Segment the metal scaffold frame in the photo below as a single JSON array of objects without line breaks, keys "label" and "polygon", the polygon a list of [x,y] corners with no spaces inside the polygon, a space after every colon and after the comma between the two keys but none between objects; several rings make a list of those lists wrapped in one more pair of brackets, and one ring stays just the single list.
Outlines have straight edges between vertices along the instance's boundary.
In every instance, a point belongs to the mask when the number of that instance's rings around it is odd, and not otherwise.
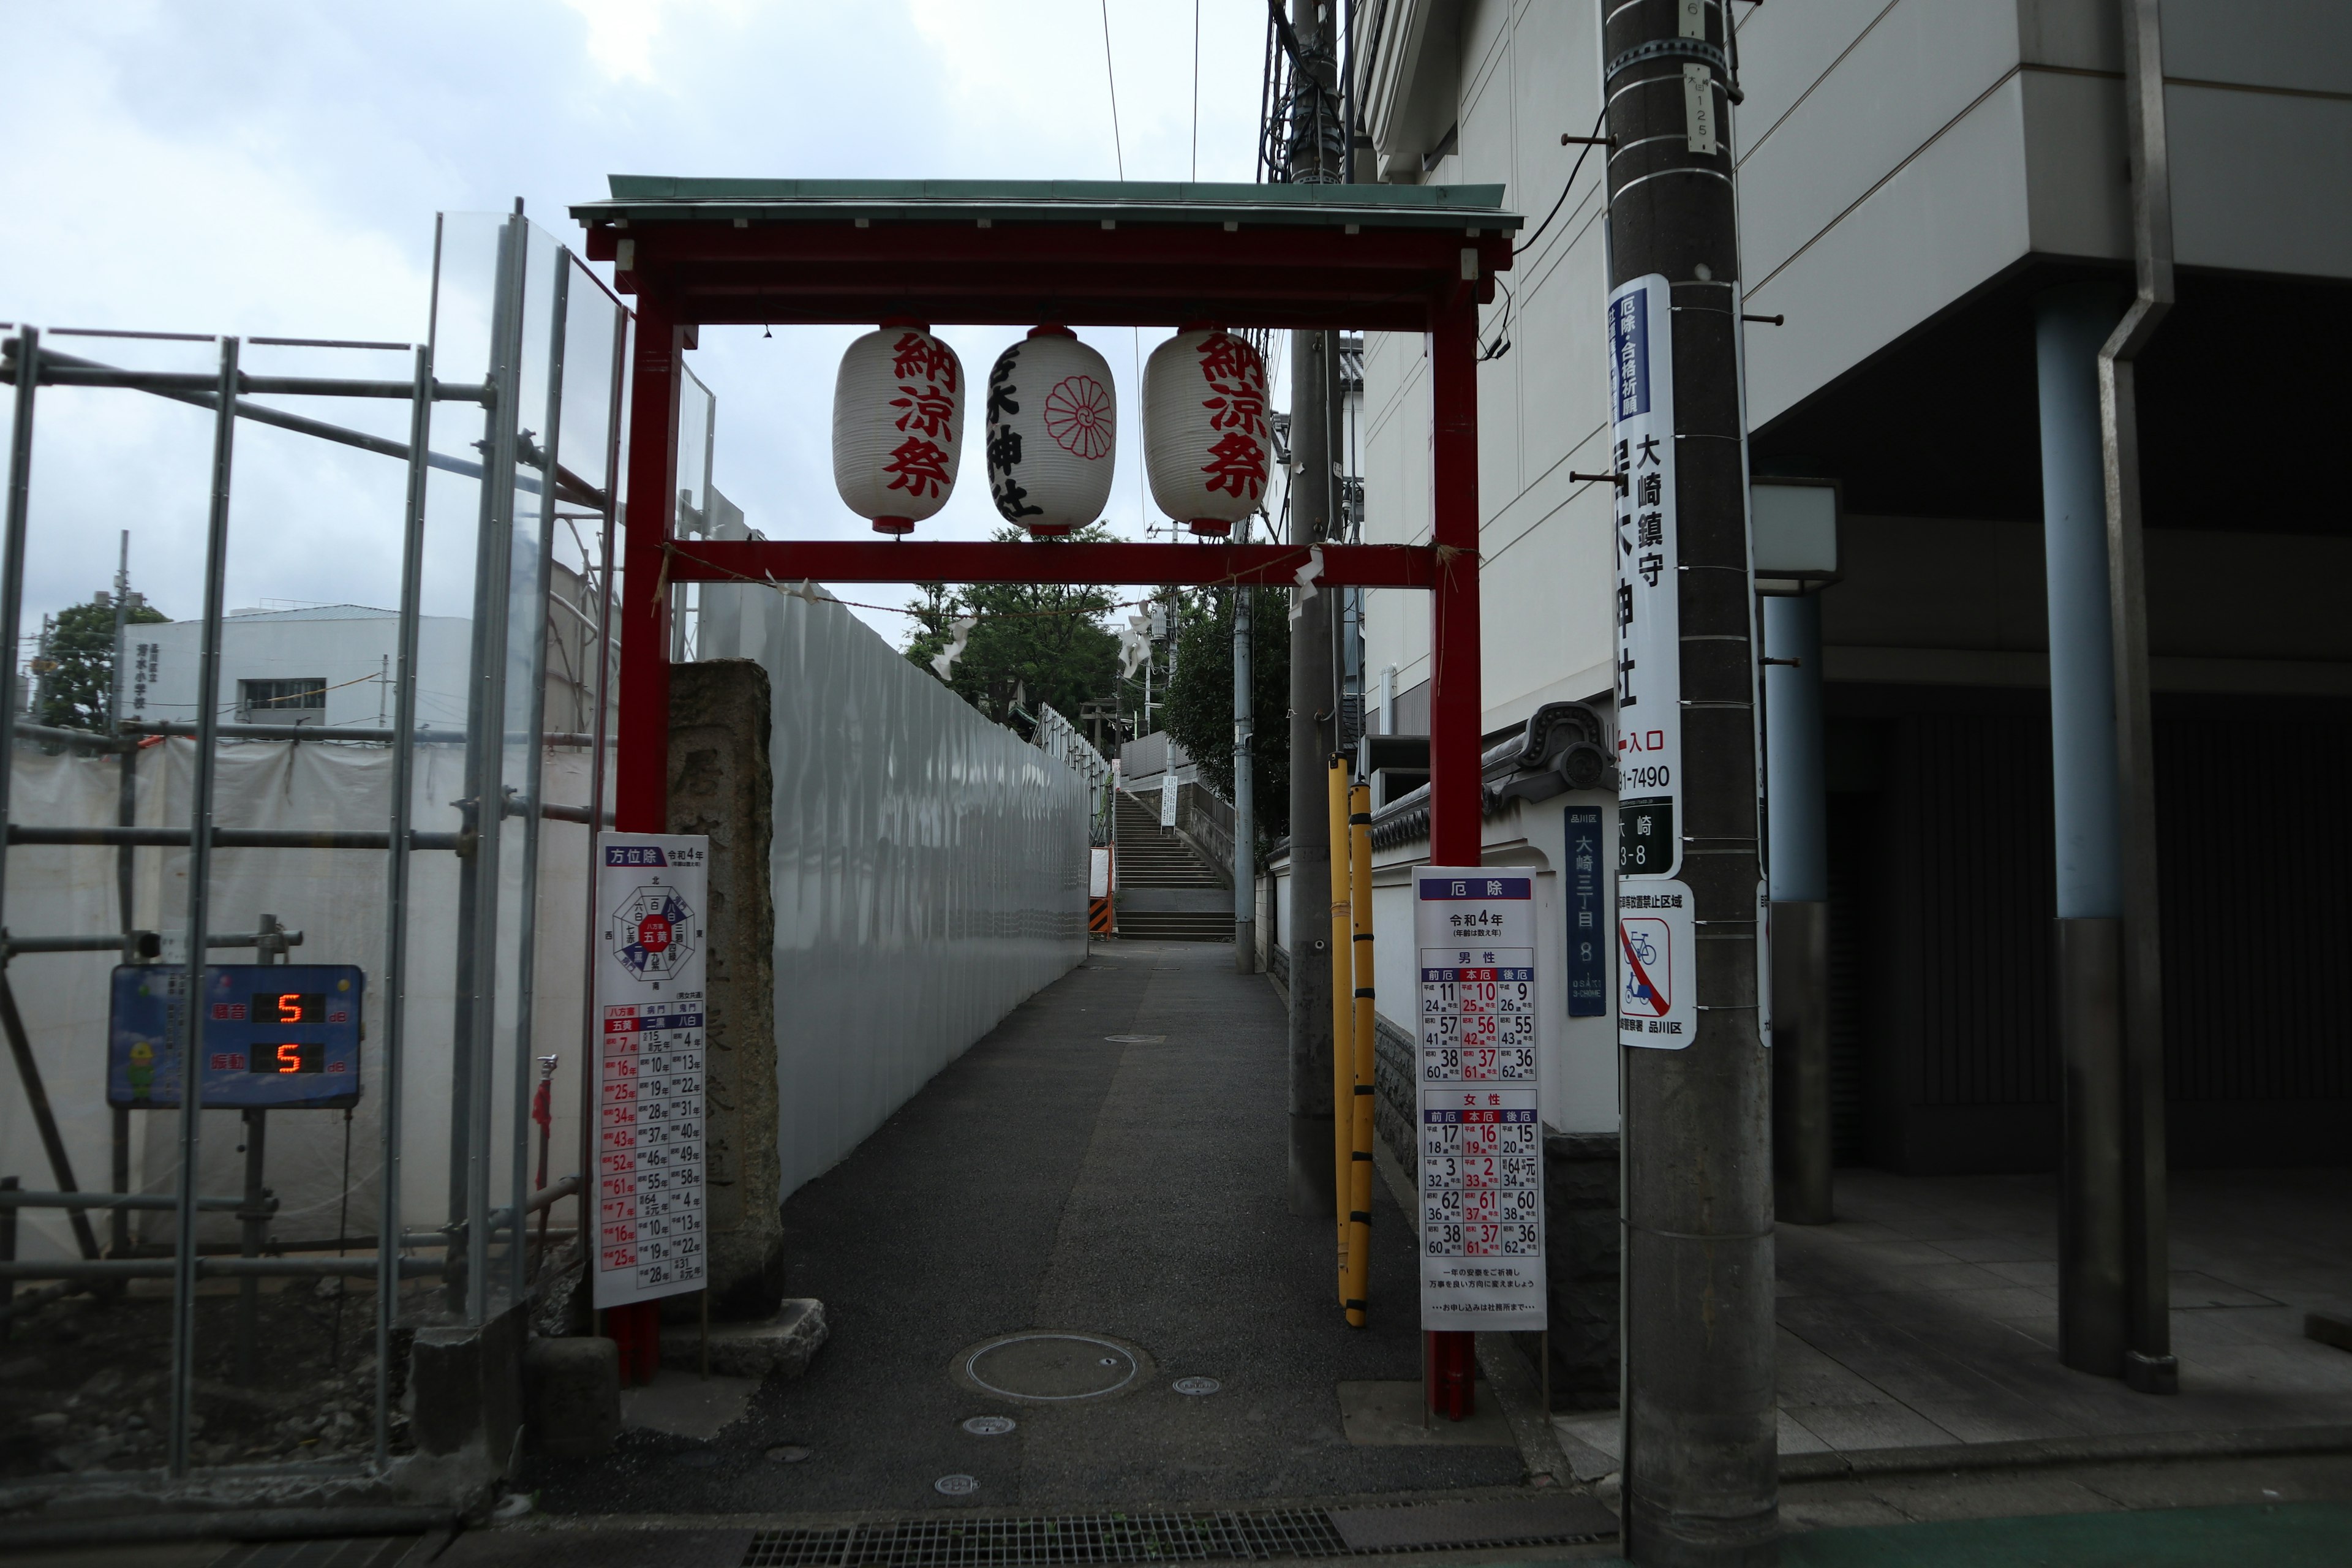
[{"label": "metal scaffold frame", "polygon": [[[13,635],[23,616],[37,405],[44,388],[134,390],[207,409],[213,416],[194,722],[140,724],[115,711],[102,732],[21,722],[18,661],[0,663],[0,762],[12,763],[19,741],[124,754],[168,735],[194,741],[188,820],[183,827],[133,826],[128,782],[121,824],[107,828],[19,823],[12,807],[13,765],[0,766],[0,815],[8,846],[111,846],[124,859],[121,932],[98,936],[7,936],[5,854],[0,850],[0,963],[19,953],[119,952],[123,961],[173,963],[153,932],[132,931],[128,860],[138,848],[183,848],[189,858],[183,952],[247,945],[269,953],[302,941],[265,914],[259,933],[215,931],[215,852],[301,848],[386,855],[381,1038],[366,1044],[382,1101],[377,1234],[347,1258],[261,1256],[257,1158],[243,1199],[197,1194],[203,1100],[200,1008],[181,1008],[179,1106],[172,1194],[124,1192],[127,1111],[118,1111],[114,1192],[79,1191],[4,971],[0,999],[17,1072],[42,1132],[57,1190],[0,1192],[10,1236],[18,1209],[59,1209],[70,1215],[81,1257],[54,1261],[0,1258],[0,1280],[57,1280],[54,1290],[115,1288],[140,1278],[173,1279],[167,1478],[177,1481],[193,1469],[196,1286],[205,1279],[351,1277],[375,1279],[373,1469],[391,1464],[394,1338],[402,1279],[445,1277],[447,1321],[476,1327],[527,1293],[529,1216],[582,1192],[577,1176],[531,1191],[525,1167],[532,1063],[531,963],[540,822],[609,823],[606,716],[615,667],[613,616],[625,390],[633,318],[576,257],[527,223],[517,212],[472,223],[496,238],[495,277],[463,279],[489,297],[488,371],[480,382],[439,381],[446,218],[436,225],[433,330],[404,380],[252,374],[239,364],[247,343],[316,349],[402,349],[410,345],[114,331],[52,334],[215,342],[217,368],[198,374],[121,368],[50,348],[29,324],[0,342],[0,383],[15,387],[0,561],[0,614]],[[405,464],[392,723],[371,730],[223,722],[220,698],[236,436],[245,420],[398,459]],[[410,856],[422,850],[459,857],[449,1225],[410,1233],[402,1215],[403,1100],[413,1033]],[[390,747],[391,815],[383,831],[226,829],[215,822],[219,745],[232,740],[378,744]],[[462,736],[417,721],[429,479],[436,471],[479,482],[467,724]],[[580,542],[593,606],[591,655],[575,679],[594,716],[587,731],[545,733],[545,650],[554,523],[593,528]],[[458,832],[416,827],[417,747],[463,745],[466,791]],[[405,442],[343,427],[251,399],[267,395],[403,401],[411,408]],[[173,1237],[168,1257],[103,1257],[86,1217],[89,1211],[170,1210]],[[552,805],[541,800],[539,763],[548,745],[589,748],[590,804]],[[609,312],[610,362],[565,367],[568,316],[583,309]],[[433,414],[443,404],[481,411],[478,459],[432,450]],[[606,483],[596,485],[562,462],[565,410],[604,416],[584,422]],[[243,1257],[218,1257],[197,1240],[198,1214],[221,1209],[248,1221]],[[499,841],[510,816],[532,825],[502,861]],[[578,334],[597,344],[607,322],[583,315]],[[528,690],[507,691],[510,665]],[[499,1106],[495,1074],[510,1076]]]}]

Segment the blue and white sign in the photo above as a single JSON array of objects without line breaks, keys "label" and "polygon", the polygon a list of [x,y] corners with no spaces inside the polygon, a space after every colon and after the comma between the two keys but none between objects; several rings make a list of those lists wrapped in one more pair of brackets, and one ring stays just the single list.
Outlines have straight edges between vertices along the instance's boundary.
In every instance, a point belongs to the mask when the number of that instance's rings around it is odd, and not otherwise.
[{"label": "blue and white sign", "polygon": [[1423,867],[1413,871],[1418,994],[1419,1190],[1423,1328],[1433,1331],[1541,1330],[1547,1323],[1543,1231],[1542,1130],[1538,1099],[1540,1013],[1536,959],[1538,942],[1533,878],[1470,868]]},{"label": "blue and white sign", "polygon": [[1681,792],[1677,528],[1670,289],[1664,276],[1652,273],[1613,289],[1608,307],[1612,378],[1612,456],[1622,488],[1616,498],[1615,661],[1620,791],[1619,873],[1629,878],[1673,878],[1680,870]]},{"label": "blue and white sign", "polygon": [[1598,808],[1572,807],[1565,811],[1565,866],[1562,879],[1569,1017],[1605,1017],[1609,1011],[1607,990],[1611,963],[1611,911],[1607,902],[1601,812]]},{"label": "blue and white sign", "polygon": [[[335,1109],[354,1106],[361,1098],[361,1021],[365,976],[353,965],[210,965],[203,973],[200,1009],[201,1106],[210,1109]],[[114,968],[110,992],[107,1091],[109,1105],[127,1109],[177,1108],[184,1084],[182,1056],[187,1008],[187,972],[181,965],[131,964]]]}]

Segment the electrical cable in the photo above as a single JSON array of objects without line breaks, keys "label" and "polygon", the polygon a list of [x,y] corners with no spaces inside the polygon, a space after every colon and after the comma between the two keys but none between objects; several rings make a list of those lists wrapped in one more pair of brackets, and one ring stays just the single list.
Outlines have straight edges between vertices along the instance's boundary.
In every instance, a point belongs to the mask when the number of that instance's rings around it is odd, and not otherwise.
[{"label": "electrical cable", "polygon": [[1191,178],[1197,183],[1198,177],[1199,80],[1200,67],[1201,10],[1200,0],[1195,0],[1193,24],[1193,61]]},{"label": "electrical cable", "polygon": [[1100,0],[1102,32],[1105,47],[1106,68],[1114,132],[1114,146],[1119,180],[1124,183],[1123,149],[1119,129],[1116,95],[1115,70],[1113,67],[1110,35],[1108,15],[1108,0]]},{"label": "electrical cable", "polygon": [[[1569,193],[1572,189],[1585,158],[1595,142],[1588,139],[1580,153],[1559,196],[1550,212],[1534,232],[1528,235],[1524,242],[1514,247],[1512,254],[1515,258],[1531,247],[1561,209]],[[1592,135],[1598,135],[1606,118],[1607,111],[1605,104],[1594,121]]]}]

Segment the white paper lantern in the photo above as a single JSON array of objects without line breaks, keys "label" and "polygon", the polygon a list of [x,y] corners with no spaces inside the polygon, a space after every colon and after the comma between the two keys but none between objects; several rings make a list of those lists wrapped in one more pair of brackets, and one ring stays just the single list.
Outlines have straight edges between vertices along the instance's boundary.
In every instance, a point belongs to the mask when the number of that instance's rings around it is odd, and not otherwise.
[{"label": "white paper lantern", "polygon": [[1104,358],[1061,326],[1045,325],[1007,348],[992,368],[987,387],[985,454],[991,490],[1000,514],[1040,538],[1064,536],[1097,520],[1112,490],[1117,414],[1111,373]]},{"label": "white paper lantern", "polygon": [[1186,521],[1196,534],[1221,536],[1263,504],[1272,454],[1265,368],[1259,355],[1245,341],[1219,328],[1188,328],[1158,347],[1146,363],[1144,381],[1144,434],[1148,473],[1155,501],[1170,517]]},{"label": "white paper lantern", "polygon": [[902,534],[942,509],[952,491],[960,458],[964,401],[963,370],[953,350],[922,325],[890,323],[853,342],[844,355],[837,374],[833,418],[833,462],[837,490],[846,506],[883,533]]}]

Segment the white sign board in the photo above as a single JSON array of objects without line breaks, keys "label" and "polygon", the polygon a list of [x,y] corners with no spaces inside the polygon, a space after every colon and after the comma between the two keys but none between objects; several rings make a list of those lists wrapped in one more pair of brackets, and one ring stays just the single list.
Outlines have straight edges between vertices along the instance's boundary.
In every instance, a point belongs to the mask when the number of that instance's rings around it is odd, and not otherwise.
[{"label": "white sign board", "polygon": [[1620,774],[1619,875],[1667,878],[1679,874],[1681,812],[1678,578],[1671,305],[1666,278],[1653,274],[1623,283],[1609,298],[1612,463],[1623,487],[1616,499],[1616,709]]},{"label": "white sign board", "polygon": [[1542,1131],[1538,1110],[1537,938],[1532,875],[1474,868],[1423,867],[1413,871],[1418,984],[1422,1323],[1430,1331],[1541,1330],[1548,1325],[1543,1228]]},{"label": "white sign board", "polygon": [[1689,889],[1678,880],[1621,881],[1618,895],[1617,1014],[1620,1046],[1673,1049],[1687,1047],[1696,1035],[1696,980],[1694,915]]},{"label": "white sign board", "polygon": [[1160,826],[1164,828],[1173,828],[1176,825],[1177,807],[1179,788],[1175,774],[1172,770],[1163,774],[1160,794]]},{"label": "white sign board", "polygon": [[706,1277],[705,1110],[707,837],[600,832],[596,896],[601,926],[593,983],[595,1015],[600,1021],[595,1173],[597,1231],[593,1303],[599,1310],[699,1289]]}]

